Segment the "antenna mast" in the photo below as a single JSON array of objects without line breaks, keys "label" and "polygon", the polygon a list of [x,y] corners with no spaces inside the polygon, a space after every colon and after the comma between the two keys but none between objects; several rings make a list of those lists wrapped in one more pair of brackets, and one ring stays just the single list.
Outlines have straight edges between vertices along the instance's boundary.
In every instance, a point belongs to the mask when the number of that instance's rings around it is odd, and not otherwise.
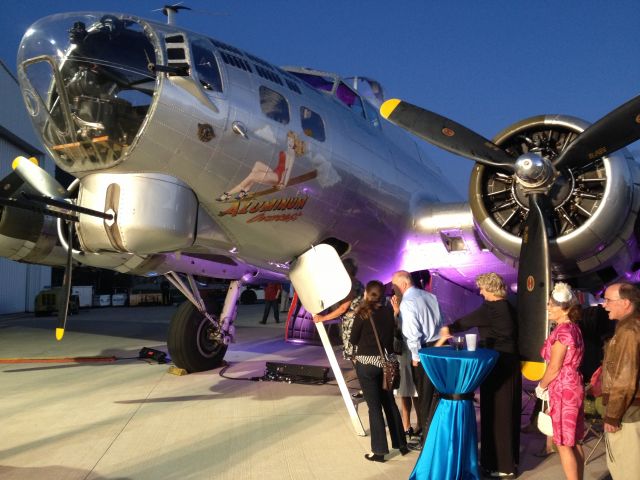
[{"label": "antenna mast", "polygon": [[167,16],[167,25],[175,25],[175,17],[180,10],[191,10],[191,8],[184,6],[180,4],[176,4],[172,5],[165,5],[162,9],[162,13]]}]

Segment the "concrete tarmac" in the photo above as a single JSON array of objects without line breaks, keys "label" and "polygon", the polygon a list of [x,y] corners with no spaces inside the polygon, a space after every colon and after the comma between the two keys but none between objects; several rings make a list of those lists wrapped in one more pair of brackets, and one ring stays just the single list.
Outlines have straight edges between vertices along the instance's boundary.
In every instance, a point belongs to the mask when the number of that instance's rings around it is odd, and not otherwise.
[{"label": "concrete tarmac", "polygon": [[[394,449],[384,464],[366,461],[362,456],[370,451],[370,437],[356,436],[335,381],[322,385],[247,380],[265,374],[265,361],[299,364],[329,366],[323,348],[284,343],[284,323],[259,325],[263,305],[239,306],[236,343],[231,345],[226,356],[229,368],[181,376],[169,374],[167,365],[136,359],[142,346],[166,351],[167,327],[175,307],[108,308],[85,310],[68,320],[66,335],[60,343],[55,340],[55,317],[34,318],[31,314],[0,316],[0,358],[23,358],[114,356],[117,360],[104,363],[0,363],[0,479],[5,480],[125,480],[202,479],[231,480],[334,479],[363,480],[408,478],[418,457],[414,451],[403,457]],[[539,434],[521,434],[520,479],[564,479],[557,453],[542,460],[532,455],[543,447],[544,437]],[[602,441],[585,470],[585,479],[602,479],[607,472]],[[349,387],[357,391],[358,385],[349,363],[340,361]],[[366,404],[360,401],[356,408],[368,433],[368,418]],[[585,446],[587,455],[596,442],[592,437]],[[523,424],[529,418],[525,410]]]}]

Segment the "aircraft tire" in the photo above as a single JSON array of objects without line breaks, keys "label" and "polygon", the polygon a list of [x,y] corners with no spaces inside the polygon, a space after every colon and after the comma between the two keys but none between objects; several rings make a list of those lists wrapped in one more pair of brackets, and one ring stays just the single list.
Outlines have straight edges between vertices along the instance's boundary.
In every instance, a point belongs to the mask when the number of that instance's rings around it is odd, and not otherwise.
[{"label": "aircraft tire", "polygon": [[252,305],[256,303],[257,301],[257,295],[253,289],[248,289],[244,291],[243,291],[240,296],[240,303],[244,305]]},{"label": "aircraft tire", "polygon": [[[167,344],[170,356],[174,364],[190,373],[209,370],[219,367],[222,362],[228,346],[210,339],[208,333],[211,327],[210,323],[195,307],[191,302],[185,301],[179,306],[170,323],[169,327]],[[209,308],[209,312],[214,311]]]}]

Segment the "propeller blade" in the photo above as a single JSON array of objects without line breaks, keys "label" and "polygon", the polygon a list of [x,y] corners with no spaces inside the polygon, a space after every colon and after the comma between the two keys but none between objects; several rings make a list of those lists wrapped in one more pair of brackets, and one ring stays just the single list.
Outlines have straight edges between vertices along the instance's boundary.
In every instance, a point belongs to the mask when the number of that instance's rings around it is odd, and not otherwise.
[{"label": "propeller blade", "polygon": [[384,102],[380,108],[381,115],[388,120],[427,141],[446,150],[485,165],[503,169],[513,172],[515,159],[489,140],[469,129],[447,118],[398,99],[391,99]]},{"label": "propeller blade", "polygon": [[15,158],[12,164],[13,170],[28,184],[36,191],[45,196],[52,198],[67,198],[69,193],[56,179],[39,166],[37,161],[34,157],[30,159],[20,156]]},{"label": "propeller blade", "polygon": [[540,365],[526,365],[522,368],[524,373],[537,378],[526,377],[532,380],[539,380],[544,372],[544,364],[541,360],[540,350],[548,332],[547,307],[550,278],[549,250],[548,239],[550,226],[547,221],[549,217],[546,197],[539,194],[529,194],[529,213],[522,238],[522,243],[519,261],[517,301],[519,336],[519,349],[521,357],[526,362],[533,362]]},{"label": "propeller blade", "polygon": [[554,161],[554,165],[557,169],[568,168],[589,162],[605,155],[610,154],[626,146],[640,138],[640,94],[611,112],[583,131]]},{"label": "propeller blade", "polygon": [[63,283],[62,292],[58,299],[58,322],[55,334],[58,341],[62,340],[65,332],[66,321],[68,316],[70,295],[71,295],[71,286],[72,264],[73,257],[72,240],[73,230],[74,226],[73,222],[68,222],[67,232],[68,234],[68,249],[67,260],[65,268]]}]

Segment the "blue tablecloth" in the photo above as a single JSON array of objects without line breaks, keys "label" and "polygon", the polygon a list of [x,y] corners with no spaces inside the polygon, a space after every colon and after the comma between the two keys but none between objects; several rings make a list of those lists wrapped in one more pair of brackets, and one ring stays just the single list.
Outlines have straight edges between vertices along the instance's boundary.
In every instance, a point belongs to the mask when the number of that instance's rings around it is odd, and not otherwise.
[{"label": "blue tablecloth", "polygon": [[[477,433],[475,411],[472,399],[458,400],[441,398],[432,420],[426,441],[419,458],[409,479],[422,480],[429,479],[438,480],[481,479],[478,469]],[[419,352],[422,364],[437,391],[443,394],[463,394],[472,392],[477,388],[492,369],[498,357],[498,353],[488,349],[479,349],[473,352],[464,350],[457,351],[450,347],[423,348]]]}]

